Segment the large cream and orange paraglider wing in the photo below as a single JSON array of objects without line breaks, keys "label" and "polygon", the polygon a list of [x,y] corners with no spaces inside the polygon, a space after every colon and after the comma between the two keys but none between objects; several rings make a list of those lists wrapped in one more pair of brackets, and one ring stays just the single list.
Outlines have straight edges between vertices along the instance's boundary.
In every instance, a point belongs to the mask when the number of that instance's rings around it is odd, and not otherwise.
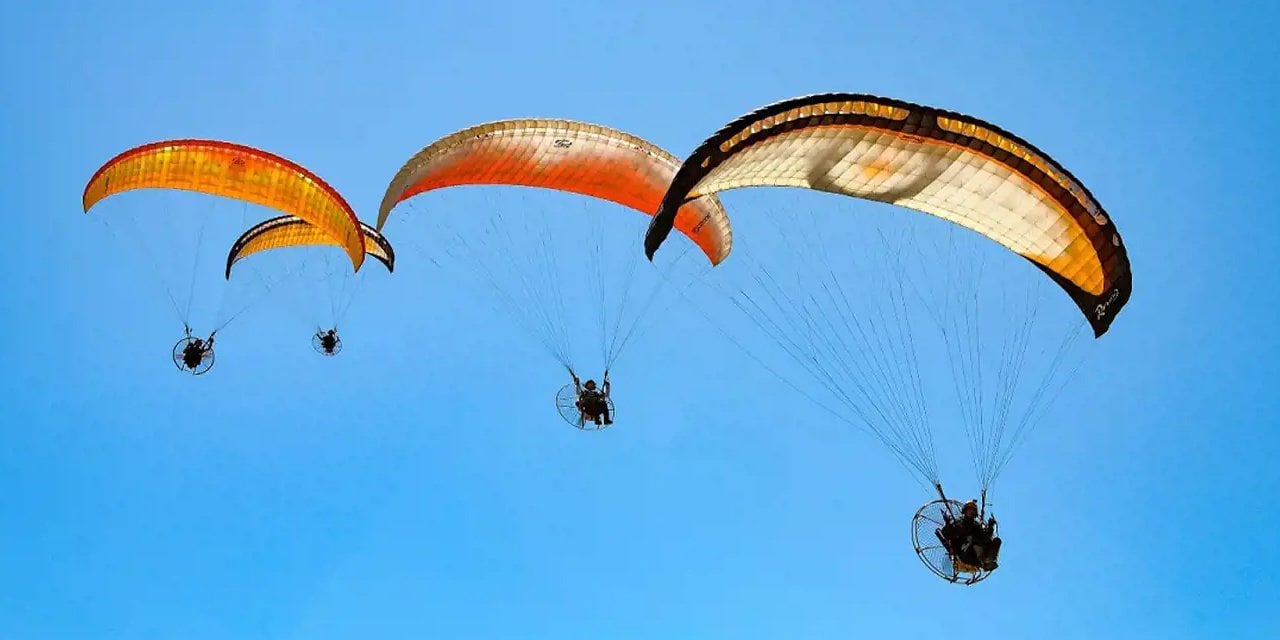
[{"label": "large cream and orange paraglider wing", "polygon": [[1091,193],[1061,166],[1021,138],[975,118],[935,108],[864,94],[824,94],[791,99],[761,108],[730,123],[699,146],[681,166],[650,225],[644,251],[651,259],[678,219],[677,210],[687,202],[732,189],[759,186],[800,187],[885,202],[937,216],[985,236],[1034,263],[1066,291],[1088,319],[1098,337],[1105,333],[1131,295],[1132,279],[1126,249],[1110,218]]},{"label": "large cream and orange paraglider wing", "polygon": [[[680,163],[673,155],[638,137],[606,127],[567,120],[541,119],[504,120],[467,128],[432,143],[408,160],[391,182],[382,201],[376,226],[381,231],[395,205],[429,190],[462,185],[506,185],[549,188],[604,199],[652,216]],[[713,265],[722,261],[731,251],[731,232],[725,212],[715,196],[683,203],[675,217],[674,226],[695,243]]]}]

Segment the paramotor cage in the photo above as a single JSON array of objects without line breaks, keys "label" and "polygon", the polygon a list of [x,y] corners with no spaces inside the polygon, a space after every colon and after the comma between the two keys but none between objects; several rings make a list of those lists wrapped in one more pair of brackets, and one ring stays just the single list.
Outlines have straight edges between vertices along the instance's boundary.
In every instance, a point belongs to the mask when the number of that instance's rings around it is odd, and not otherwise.
[{"label": "paramotor cage", "polygon": [[[189,335],[176,342],[172,351],[172,358],[177,370],[198,376],[208,372],[214,364],[215,358],[214,351],[207,341],[202,341],[195,337]],[[202,344],[202,354],[199,363],[194,366],[189,366],[186,361],[186,352],[189,345]]]},{"label": "paramotor cage", "polygon": [[326,349],[323,338],[323,333],[318,332],[312,335],[311,345],[316,352],[324,356],[337,356],[342,350],[342,341],[335,333],[334,338],[334,343],[332,349]]},{"label": "paramotor cage", "polygon": [[[577,429],[584,431],[601,431],[611,426],[606,424],[597,425],[588,416],[584,416],[577,404],[578,400],[578,393],[574,383],[569,383],[560,389],[556,397],[557,410],[564,421]],[[614,404],[611,398],[604,398],[611,421],[616,419]]]},{"label": "paramotor cage", "polygon": [[938,499],[924,505],[916,513],[912,521],[912,542],[917,555],[930,571],[949,582],[970,585],[978,583],[988,577],[991,572],[960,560],[942,534],[942,529],[949,518],[954,520],[961,513],[962,503],[958,501]]}]

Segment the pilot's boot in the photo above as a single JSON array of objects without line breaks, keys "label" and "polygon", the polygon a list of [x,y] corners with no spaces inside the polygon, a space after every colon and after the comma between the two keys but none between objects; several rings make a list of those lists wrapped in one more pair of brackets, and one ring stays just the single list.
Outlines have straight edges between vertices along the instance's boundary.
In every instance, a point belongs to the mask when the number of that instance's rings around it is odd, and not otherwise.
[{"label": "pilot's boot", "polygon": [[995,538],[992,541],[984,559],[983,569],[987,571],[994,571],[998,566],[997,559],[1001,544],[1000,538]]}]

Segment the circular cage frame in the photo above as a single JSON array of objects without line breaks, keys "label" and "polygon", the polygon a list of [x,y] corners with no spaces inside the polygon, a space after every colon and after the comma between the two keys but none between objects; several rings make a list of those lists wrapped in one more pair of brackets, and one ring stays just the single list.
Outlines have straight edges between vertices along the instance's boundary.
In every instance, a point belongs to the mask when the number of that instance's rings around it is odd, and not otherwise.
[{"label": "circular cage frame", "polygon": [[986,579],[992,572],[979,567],[969,565],[956,558],[943,542],[940,531],[944,523],[943,513],[948,514],[954,519],[959,517],[963,505],[960,501],[949,499],[936,499],[919,508],[912,519],[912,543],[917,555],[925,566],[938,577],[955,584],[973,585]]},{"label": "circular cage frame", "polygon": [[333,351],[329,352],[325,350],[321,341],[323,332],[318,332],[312,335],[311,345],[316,352],[323,356],[330,357],[338,355],[342,351],[343,345],[341,337],[335,332],[336,343]]},{"label": "circular cage frame", "polygon": [[186,336],[175,343],[171,354],[173,362],[179,371],[198,376],[205,374],[215,365],[215,353],[213,348],[209,345],[208,341],[204,341],[204,352],[201,362],[194,368],[188,367],[185,362],[184,353],[187,346],[194,343],[199,339],[193,336]]},{"label": "circular cage frame", "polygon": [[[578,394],[574,383],[568,383],[556,393],[556,403],[558,412],[566,423],[582,431],[602,431],[613,425],[602,424],[598,425],[591,421],[584,420],[582,415],[576,404],[578,399]],[[612,398],[605,398],[611,422],[616,422],[616,411]]]}]

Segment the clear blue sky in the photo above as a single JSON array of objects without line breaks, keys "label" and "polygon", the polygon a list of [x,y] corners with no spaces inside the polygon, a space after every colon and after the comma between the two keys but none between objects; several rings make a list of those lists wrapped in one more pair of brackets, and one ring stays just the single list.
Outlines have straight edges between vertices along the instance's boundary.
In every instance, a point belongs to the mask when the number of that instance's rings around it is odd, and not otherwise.
[{"label": "clear blue sky", "polygon": [[[231,0],[214,3],[24,3],[7,6],[0,24],[0,201],[10,232],[0,263],[0,637],[9,640],[145,638],[932,638],[962,627],[988,638],[1260,638],[1280,635],[1276,417],[1276,261],[1280,236],[1272,194],[1277,170],[1277,10],[1262,3],[1065,3],[847,2],[788,8],[786,3],[369,3],[362,13],[333,3]],[[595,121],[639,134],[682,156],[728,119],[772,100],[818,91],[872,92],[972,113],[1019,133],[1070,167],[1108,207],[1125,235],[1136,274],[1134,298],[1103,342],[1105,368],[1089,372],[1092,395],[1073,404],[1078,420],[1041,428],[1000,482],[1007,549],[997,576],[975,588],[950,587],[926,573],[909,549],[907,517],[927,497],[875,442],[849,429],[800,428],[778,385],[710,331],[695,346],[648,341],[628,365],[626,422],[602,434],[578,434],[547,413],[559,375],[543,356],[497,345],[522,338],[484,310],[458,311],[470,292],[412,266],[412,242],[399,244],[405,266],[361,310],[361,329],[338,360],[314,357],[278,307],[267,306],[228,333],[213,374],[195,380],[175,374],[165,354],[177,331],[155,289],[138,282],[128,256],[80,212],[80,191],[95,168],[118,151],[154,139],[193,136],[236,140],[279,152],[312,168],[340,189],[368,221],[390,177],[409,155],[437,136],[488,119],[540,115]]]}]

